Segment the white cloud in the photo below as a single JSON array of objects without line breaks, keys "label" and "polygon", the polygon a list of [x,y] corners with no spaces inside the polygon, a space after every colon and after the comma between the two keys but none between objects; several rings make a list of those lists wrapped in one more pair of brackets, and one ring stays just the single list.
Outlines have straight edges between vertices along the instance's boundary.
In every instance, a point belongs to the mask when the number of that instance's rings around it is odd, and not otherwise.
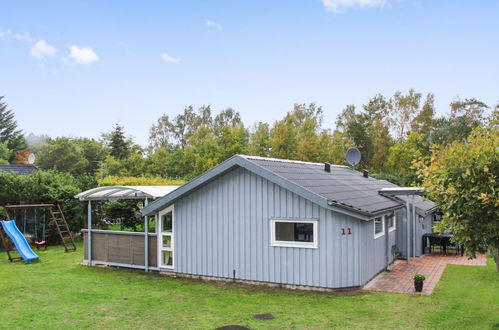
[{"label": "white cloud", "polygon": [[166,53],[163,53],[161,56],[161,57],[165,62],[172,63],[178,63],[183,60],[180,58],[176,58],[171,56]]},{"label": "white cloud", "polygon": [[[91,47],[87,46],[79,46],[73,45],[69,47],[70,49],[70,53],[69,57],[77,64],[90,64],[99,60],[99,58],[97,54],[93,51]],[[63,58],[63,62],[67,62],[67,58]]]},{"label": "white cloud", "polygon": [[381,8],[388,4],[389,0],[321,0],[326,10],[336,13],[341,13],[350,8]]},{"label": "white cloud", "polygon": [[40,59],[46,57],[50,57],[55,55],[56,51],[56,49],[52,46],[47,43],[43,40],[39,40],[31,47],[30,51],[30,55],[33,57]]},{"label": "white cloud", "polygon": [[212,20],[206,19],[205,23],[206,27],[210,28],[214,28],[219,30],[223,30],[223,26],[221,24],[217,23],[216,22]]},{"label": "white cloud", "polygon": [[35,40],[30,36],[30,34],[29,33],[25,33],[23,34],[16,34],[15,33],[14,38],[21,41],[28,41],[30,42]]},{"label": "white cloud", "polygon": [[6,37],[9,37],[12,33],[12,31],[10,30],[0,30],[0,39],[2,39]]}]

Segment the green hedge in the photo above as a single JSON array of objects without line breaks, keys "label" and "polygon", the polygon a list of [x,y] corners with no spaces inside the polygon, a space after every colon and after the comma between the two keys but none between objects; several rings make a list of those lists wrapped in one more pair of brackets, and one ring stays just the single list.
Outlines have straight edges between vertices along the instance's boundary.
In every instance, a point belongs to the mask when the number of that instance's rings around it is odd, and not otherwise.
[{"label": "green hedge", "polygon": [[77,233],[82,227],[85,220],[85,204],[75,199],[74,196],[83,190],[88,188],[89,183],[85,180],[80,181],[69,174],[52,171],[39,171],[32,174],[24,176],[8,172],[0,172],[0,204],[2,207],[2,219],[3,217],[3,205],[33,204],[60,204],[72,231]]}]

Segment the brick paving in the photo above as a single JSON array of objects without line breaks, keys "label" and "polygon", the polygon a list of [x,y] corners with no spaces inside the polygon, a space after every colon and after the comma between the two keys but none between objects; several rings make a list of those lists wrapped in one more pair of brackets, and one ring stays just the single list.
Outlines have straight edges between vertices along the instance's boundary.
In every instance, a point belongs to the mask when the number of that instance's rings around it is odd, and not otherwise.
[{"label": "brick paving", "polygon": [[413,275],[418,274],[422,274],[426,277],[422,294],[428,295],[432,293],[442,274],[447,264],[478,266],[486,266],[486,255],[482,254],[477,254],[477,258],[469,260],[466,256],[454,255],[445,255],[434,253],[410,259],[410,265],[404,260],[398,260],[391,266],[391,270],[382,272],[364,286],[364,290],[404,293],[415,293],[414,286]]}]

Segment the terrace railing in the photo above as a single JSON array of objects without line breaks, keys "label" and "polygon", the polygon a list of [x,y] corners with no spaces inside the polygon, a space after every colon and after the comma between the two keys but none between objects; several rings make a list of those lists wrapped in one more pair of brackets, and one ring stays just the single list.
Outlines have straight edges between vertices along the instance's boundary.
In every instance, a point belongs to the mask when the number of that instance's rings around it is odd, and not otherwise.
[{"label": "terrace railing", "polygon": [[[96,264],[130,268],[145,269],[144,236],[144,232],[138,232],[115,231],[107,230],[96,230],[92,229],[92,254],[91,263]],[[149,233],[148,238],[149,262],[149,269],[153,270],[157,270],[157,235],[154,233]],[[84,241],[84,263],[88,263],[88,248],[87,229],[82,229]]]}]

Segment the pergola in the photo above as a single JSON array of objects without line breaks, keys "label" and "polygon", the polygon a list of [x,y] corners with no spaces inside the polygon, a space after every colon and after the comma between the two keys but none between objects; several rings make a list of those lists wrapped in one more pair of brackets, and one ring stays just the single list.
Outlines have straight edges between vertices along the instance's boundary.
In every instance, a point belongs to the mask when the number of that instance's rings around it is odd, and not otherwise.
[{"label": "pergola", "polygon": [[[144,199],[144,206],[147,206],[150,199],[153,200],[162,197],[178,188],[179,186],[108,186],[95,188],[79,193],[74,197],[82,201],[88,201],[88,227],[87,231],[88,243],[88,264],[91,265],[92,261],[92,201],[105,201],[112,200],[135,199]],[[148,254],[149,246],[148,242],[149,226],[148,218],[147,215],[144,219],[144,241],[145,271],[149,270]]]}]

